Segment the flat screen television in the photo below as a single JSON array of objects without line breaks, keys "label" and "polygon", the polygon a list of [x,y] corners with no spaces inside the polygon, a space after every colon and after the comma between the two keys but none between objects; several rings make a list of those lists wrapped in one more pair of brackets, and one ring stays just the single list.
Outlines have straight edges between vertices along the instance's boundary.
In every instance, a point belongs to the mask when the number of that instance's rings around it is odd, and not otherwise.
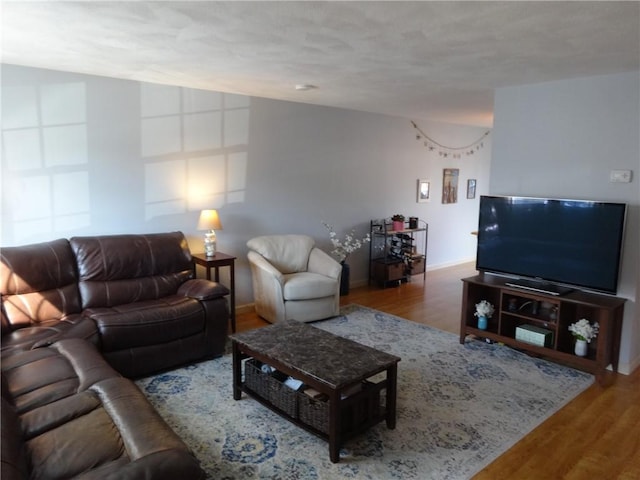
[{"label": "flat screen television", "polygon": [[513,278],[509,285],[560,295],[572,289],[578,289],[613,294],[617,292],[626,214],[626,203],[505,196],[481,196],[480,203],[476,267],[479,271],[505,275]]}]

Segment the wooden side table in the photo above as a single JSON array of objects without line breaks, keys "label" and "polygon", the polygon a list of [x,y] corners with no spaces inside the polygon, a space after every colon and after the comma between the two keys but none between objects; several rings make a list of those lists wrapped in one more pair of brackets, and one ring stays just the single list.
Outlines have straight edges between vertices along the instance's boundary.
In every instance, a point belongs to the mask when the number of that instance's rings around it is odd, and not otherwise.
[{"label": "wooden side table", "polygon": [[211,269],[214,268],[214,281],[219,283],[219,267],[230,267],[230,284],[229,288],[230,292],[230,317],[232,333],[236,333],[235,304],[235,260],[237,257],[217,251],[214,257],[208,257],[203,253],[192,254],[192,257],[195,264],[205,267],[207,280],[211,280]]}]

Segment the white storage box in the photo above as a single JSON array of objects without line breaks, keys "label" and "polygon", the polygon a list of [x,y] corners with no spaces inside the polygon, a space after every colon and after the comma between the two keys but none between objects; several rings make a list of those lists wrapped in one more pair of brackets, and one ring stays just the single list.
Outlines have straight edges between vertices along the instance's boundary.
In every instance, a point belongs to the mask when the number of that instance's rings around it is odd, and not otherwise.
[{"label": "white storage box", "polygon": [[553,343],[553,332],[543,328],[526,324],[516,327],[516,334],[515,336],[516,340],[542,347],[551,347]]}]

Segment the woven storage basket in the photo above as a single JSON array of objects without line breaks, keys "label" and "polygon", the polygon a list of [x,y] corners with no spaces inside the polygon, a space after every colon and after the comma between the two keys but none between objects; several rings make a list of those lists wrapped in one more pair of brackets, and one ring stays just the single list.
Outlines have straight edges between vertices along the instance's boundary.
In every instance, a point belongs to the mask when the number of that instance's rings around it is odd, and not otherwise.
[{"label": "woven storage basket", "polygon": [[[341,414],[341,423],[343,432],[354,430],[379,414],[381,410],[381,401],[380,390],[372,388],[372,384],[364,381],[362,387],[363,391],[357,394],[359,398],[353,403],[345,408]],[[298,409],[298,417],[304,423],[324,433],[328,433],[329,429],[329,405],[328,401],[317,400],[299,392]]]},{"label": "woven storage basket", "polygon": [[293,418],[297,418],[298,408],[298,397],[297,393],[271,374],[265,373],[260,369],[259,364],[255,359],[250,359],[245,362],[244,372],[245,376],[244,382],[246,386],[264,399],[269,401],[272,405],[283,411]]},{"label": "woven storage basket", "polygon": [[299,404],[298,415],[300,420],[304,423],[324,433],[328,433],[329,429],[329,405],[328,401],[316,400],[302,393],[303,394],[299,394]]}]

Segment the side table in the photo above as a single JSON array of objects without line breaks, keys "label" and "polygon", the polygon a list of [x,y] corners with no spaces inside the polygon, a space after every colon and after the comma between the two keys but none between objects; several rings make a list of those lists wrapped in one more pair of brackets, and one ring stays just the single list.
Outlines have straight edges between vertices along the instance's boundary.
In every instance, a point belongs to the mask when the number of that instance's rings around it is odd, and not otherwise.
[{"label": "side table", "polygon": [[235,302],[235,259],[238,257],[220,252],[216,252],[215,256],[211,257],[207,257],[204,253],[191,254],[195,265],[205,266],[207,280],[211,280],[211,269],[214,268],[214,281],[219,283],[219,267],[230,267],[230,284],[229,288],[230,292],[230,317],[232,333],[236,333]]}]

